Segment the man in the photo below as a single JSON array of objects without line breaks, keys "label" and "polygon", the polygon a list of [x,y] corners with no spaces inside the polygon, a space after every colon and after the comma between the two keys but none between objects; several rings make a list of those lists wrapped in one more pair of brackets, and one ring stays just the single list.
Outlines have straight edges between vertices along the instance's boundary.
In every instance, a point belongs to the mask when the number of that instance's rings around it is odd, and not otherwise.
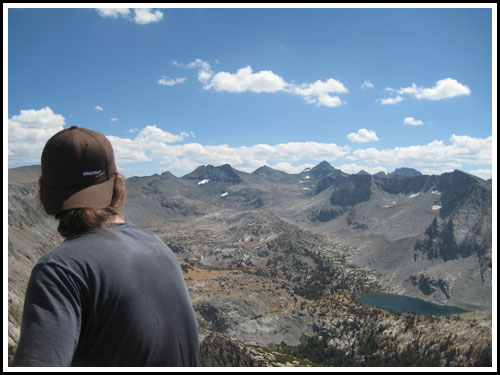
[{"label": "man", "polygon": [[73,126],[54,135],[45,145],[41,159],[40,198],[46,212],[59,220],[58,230],[65,239],[60,245],[43,256],[33,268],[26,294],[20,340],[12,366],[199,366],[198,333],[196,319],[179,264],[171,250],[153,233],[124,221],[118,214],[125,198],[125,179],[117,173],[112,146],[105,136],[89,129]]}]

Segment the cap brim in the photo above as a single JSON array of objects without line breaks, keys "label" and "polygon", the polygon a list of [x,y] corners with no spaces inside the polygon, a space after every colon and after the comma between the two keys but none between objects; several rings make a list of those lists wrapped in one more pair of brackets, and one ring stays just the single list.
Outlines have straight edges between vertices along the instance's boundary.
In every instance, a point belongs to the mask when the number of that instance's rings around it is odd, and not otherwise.
[{"label": "cap brim", "polygon": [[66,189],[56,188],[46,185],[41,180],[41,187],[40,191],[42,204],[49,215],[53,215],[69,209],[82,208],[96,208],[101,209],[109,206],[113,197],[114,183],[114,177],[102,183],[83,188],[74,188]]}]

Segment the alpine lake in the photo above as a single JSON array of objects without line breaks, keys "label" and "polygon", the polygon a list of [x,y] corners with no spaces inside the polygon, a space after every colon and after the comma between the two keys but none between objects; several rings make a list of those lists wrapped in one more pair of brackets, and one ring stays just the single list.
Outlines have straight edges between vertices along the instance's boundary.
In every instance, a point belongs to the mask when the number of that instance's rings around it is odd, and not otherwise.
[{"label": "alpine lake", "polygon": [[469,311],[453,306],[448,306],[435,304],[416,298],[398,295],[379,293],[374,293],[372,294],[365,294],[355,299],[355,302],[369,306],[382,308],[392,310],[399,312],[411,312],[426,315],[448,315],[464,313]]}]

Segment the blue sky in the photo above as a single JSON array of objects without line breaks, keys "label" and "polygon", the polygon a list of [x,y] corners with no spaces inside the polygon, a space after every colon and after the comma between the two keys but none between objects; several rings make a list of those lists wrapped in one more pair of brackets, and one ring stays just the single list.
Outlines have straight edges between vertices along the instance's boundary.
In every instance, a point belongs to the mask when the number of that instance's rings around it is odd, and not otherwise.
[{"label": "blue sky", "polygon": [[374,9],[310,8],[280,9],[252,8],[246,9],[196,8],[47,9],[9,8],[4,51],[4,83],[8,78],[8,114],[4,113],[4,135],[8,135],[8,167],[39,164],[41,149],[51,135],[74,124],[100,131],[108,137],[113,145],[119,169],[126,177],[170,171],[179,177],[200,166],[230,164],[237,169],[250,173],[264,164],[293,174],[324,160],[348,173],[384,171],[388,173],[399,167],[413,167],[427,174],[438,174],[458,169],[486,178],[492,177],[496,152],[496,109],[491,106],[497,95],[492,74],[496,74],[496,50],[492,51],[492,38],[495,33],[496,5],[492,8],[434,9]]}]

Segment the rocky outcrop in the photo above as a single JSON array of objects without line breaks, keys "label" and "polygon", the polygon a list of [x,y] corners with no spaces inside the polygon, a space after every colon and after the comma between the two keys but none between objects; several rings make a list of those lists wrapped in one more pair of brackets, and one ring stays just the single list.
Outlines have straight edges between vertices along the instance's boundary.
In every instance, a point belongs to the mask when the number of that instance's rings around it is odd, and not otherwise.
[{"label": "rocky outcrop", "polygon": [[332,205],[345,206],[353,206],[362,202],[368,201],[370,199],[371,189],[371,176],[367,175],[351,175],[346,178],[338,178],[333,187],[332,194],[330,198],[330,202]]},{"label": "rocky outcrop", "polygon": [[442,191],[440,212],[427,229],[422,239],[417,242],[415,248],[415,257],[423,256],[430,260],[448,261],[467,258],[471,256],[477,257],[480,263],[480,270],[483,281],[487,283],[491,279],[492,255],[492,198],[490,185],[462,172],[456,171],[455,172],[441,176],[438,187]]},{"label": "rocky outcrop", "polygon": [[244,343],[216,333],[212,333],[201,342],[200,349],[202,366],[207,367],[281,367],[312,366],[311,362],[298,359],[289,355],[257,346],[250,346]]},{"label": "rocky outcrop", "polygon": [[322,222],[326,222],[334,219],[344,214],[349,208],[338,206],[334,206],[328,205],[321,207],[318,211],[311,213],[310,220],[314,222],[317,221]]},{"label": "rocky outcrop", "polygon": [[415,275],[411,275],[408,279],[412,284],[416,286],[421,290],[424,295],[430,295],[438,290],[443,293],[446,298],[449,298],[449,290],[450,286],[448,282],[440,278],[436,278],[435,276],[424,273],[426,272],[422,272]]},{"label": "rocky outcrop", "polygon": [[405,177],[398,174],[398,177],[392,178],[388,178],[387,176],[377,177],[374,180],[375,184],[381,189],[391,194],[412,194],[420,192],[426,192],[434,187],[438,190],[437,186],[436,186],[439,180],[437,176],[433,176],[419,175],[411,177]]},{"label": "rocky outcrop", "polygon": [[253,299],[244,299],[238,297],[220,295],[194,302],[195,311],[209,324],[209,330],[235,338],[249,344],[264,346],[286,342],[292,345],[298,345],[300,337],[305,334],[312,334],[312,320],[308,319],[276,314],[265,300]]}]

